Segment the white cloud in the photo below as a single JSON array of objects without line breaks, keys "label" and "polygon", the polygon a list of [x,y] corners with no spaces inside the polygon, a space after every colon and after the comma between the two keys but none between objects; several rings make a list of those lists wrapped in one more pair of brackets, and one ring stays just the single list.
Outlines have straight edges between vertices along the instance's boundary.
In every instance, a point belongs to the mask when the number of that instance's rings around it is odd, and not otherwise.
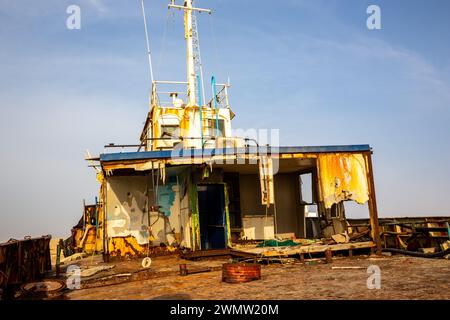
[{"label": "white cloud", "polygon": [[104,0],[88,0],[88,3],[96,9],[100,14],[104,14],[109,11],[108,10],[108,9],[103,1]]}]

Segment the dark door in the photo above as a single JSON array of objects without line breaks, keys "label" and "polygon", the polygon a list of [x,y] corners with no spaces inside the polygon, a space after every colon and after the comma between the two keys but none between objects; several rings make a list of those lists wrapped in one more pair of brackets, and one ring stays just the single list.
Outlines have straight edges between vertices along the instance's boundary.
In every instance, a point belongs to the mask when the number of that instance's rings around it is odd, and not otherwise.
[{"label": "dark door", "polygon": [[209,184],[205,185],[198,185],[198,193],[199,213],[200,223],[201,245],[201,250],[212,249],[222,249],[226,248],[226,225],[225,210],[224,187],[222,184]]}]

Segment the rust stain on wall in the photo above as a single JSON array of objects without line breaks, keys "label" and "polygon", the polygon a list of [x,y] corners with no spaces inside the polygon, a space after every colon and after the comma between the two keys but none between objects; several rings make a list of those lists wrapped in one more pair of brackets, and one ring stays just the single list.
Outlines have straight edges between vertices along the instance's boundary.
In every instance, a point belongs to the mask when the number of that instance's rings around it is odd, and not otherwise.
[{"label": "rust stain on wall", "polygon": [[347,200],[353,200],[362,205],[369,200],[369,193],[368,188],[366,163],[362,154],[319,154],[318,160],[321,194],[326,208],[331,208],[332,204]]}]

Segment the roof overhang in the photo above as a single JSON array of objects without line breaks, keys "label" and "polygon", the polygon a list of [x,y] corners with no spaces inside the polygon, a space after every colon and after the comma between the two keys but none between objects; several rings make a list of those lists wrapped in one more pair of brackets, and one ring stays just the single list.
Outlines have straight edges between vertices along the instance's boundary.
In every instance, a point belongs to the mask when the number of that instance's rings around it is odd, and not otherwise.
[{"label": "roof overhang", "polygon": [[100,162],[103,163],[120,161],[121,162],[147,160],[181,159],[198,158],[206,158],[216,156],[241,155],[280,155],[280,156],[292,154],[307,154],[330,153],[352,153],[371,152],[371,147],[367,144],[362,145],[346,145],[324,146],[304,146],[282,147],[271,147],[264,146],[260,147],[234,148],[197,149],[180,149],[153,151],[131,152],[109,153],[100,154]]}]

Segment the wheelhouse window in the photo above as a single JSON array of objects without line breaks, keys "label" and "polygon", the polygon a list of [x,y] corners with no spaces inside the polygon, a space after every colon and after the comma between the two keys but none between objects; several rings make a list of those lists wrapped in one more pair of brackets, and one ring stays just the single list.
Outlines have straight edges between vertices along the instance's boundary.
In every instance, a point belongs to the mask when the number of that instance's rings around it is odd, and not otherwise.
[{"label": "wheelhouse window", "polygon": [[225,122],[223,119],[219,119],[218,122],[218,131],[216,135],[216,119],[207,119],[207,136],[212,137],[218,136],[220,137],[224,137],[225,135]]},{"label": "wheelhouse window", "polygon": [[177,125],[172,124],[168,125],[164,124],[165,125],[161,125],[161,138],[174,139],[178,139],[179,137],[179,126]]}]

